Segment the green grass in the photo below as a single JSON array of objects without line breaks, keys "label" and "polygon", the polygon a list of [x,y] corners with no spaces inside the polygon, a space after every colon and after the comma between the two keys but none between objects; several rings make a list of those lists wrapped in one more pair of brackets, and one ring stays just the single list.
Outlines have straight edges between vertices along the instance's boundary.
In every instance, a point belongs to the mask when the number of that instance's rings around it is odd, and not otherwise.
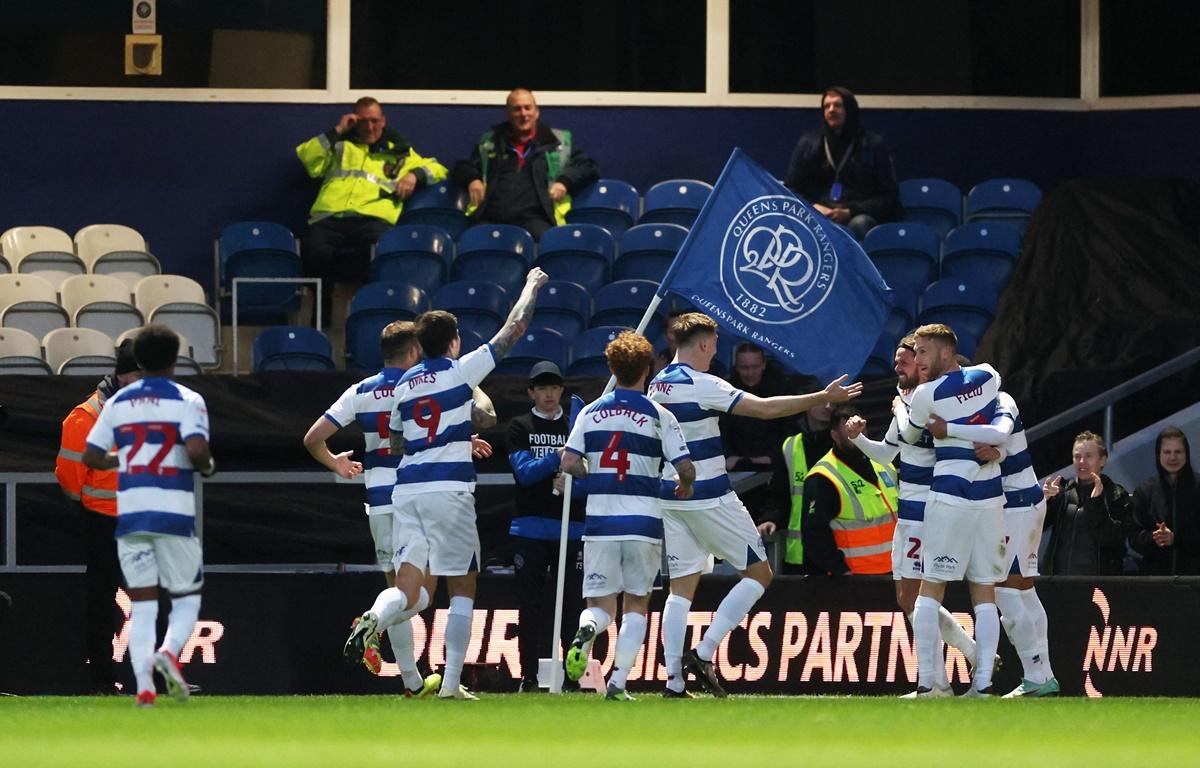
[{"label": "green grass", "polygon": [[1058,766],[1161,765],[1195,765],[1199,748],[1200,699],[934,700],[907,702],[889,698],[809,697],[740,697],[676,701],[645,694],[636,702],[607,702],[596,696],[540,696],[491,695],[478,702],[414,700],[392,697],[196,697],[182,705],[161,698],[154,710],[136,710],[130,698],[0,698],[0,764],[7,766],[286,766],[507,766],[651,766],[702,765],[914,766],[918,768]]}]

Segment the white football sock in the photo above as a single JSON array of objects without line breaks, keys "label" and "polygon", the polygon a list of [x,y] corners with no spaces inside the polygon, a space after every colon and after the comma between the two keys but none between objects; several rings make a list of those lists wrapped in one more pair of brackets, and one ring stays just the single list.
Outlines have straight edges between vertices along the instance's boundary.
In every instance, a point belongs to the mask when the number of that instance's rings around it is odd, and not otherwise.
[{"label": "white football sock", "polygon": [[621,624],[616,645],[615,664],[608,683],[624,691],[627,676],[645,640],[647,621],[645,616],[639,613],[626,613],[622,616]]},{"label": "white football sock", "polygon": [[678,693],[684,691],[686,682],[682,673],[682,656],[687,628],[688,617],[691,601],[679,595],[671,594],[666,600],[662,616],[662,639],[664,654],[664,661],[668,674],[667,688]]},{"label": "white football sock", "polygon": [[419,690],[423,684],[423,678],[419,673],[415,662],[414,641],[411,622],[405,621],[388,627],[386,632],[405,686],[409,690]]},{"label": "white football sock", "polygon": [[976,664],[973,673],[973,685],[978,690],[984,690],[991,685],[996,651],[998,644],[1000,632],[999,614],[995,603],[983,603],[975,606],[975,632],[977,640]]},{"label": "white football sock", "polygon": [[396,587],[389,587],[378,594],[369,612],[376,615],[378,622],[378,629],[383,630],[395,623],[396,619],[408,606],[407,598],[403,591]]},{"label": "white football sock", "polygon": [[597,606],[588,608],[581,612],[579,623],[580,628],[587,624],[591,624],[595,630],[592,640],[585,644],[582,649],[585,657],[590,656],[591,648],[594,642],[595,637],[606,631],[612,620],[610,615],[603,609]]},{"label": "white football sock", "polygon": [[941,666],[944,675],[944,660],[942,656],[942,644],[938,631],[938,611],[941,606],[936,599],[919,595],[916,600],[913,615],[913,625],[918,663],[918,688],[933,689],[937,680],[937,669]]},{"label": "white football sock", "polygon": [[960,651],[970,665],[974,666],[976,662],[976,642],[965,630],[955,617],[943,606],[939,606],[938,624],[941,640]]},{"label": "white football sock", "polygon": [[198,618],[201,602],[201,597],[198,593],[181,597],[173,597],[171,610],[169,614],[166,636],[164,640],[163,647],[177,657],[191,636]]},{"label": "white football sock", "polygon": [[1023,678],[1034,683],[1045,683],[1044,671],[1036,659],[1038,655],[1037,646],[1038,639],[1033,619],[1026,610],[1020,589],[997,587],[996,592],[996,602],[1002,614],[1001,622],[1009,638],[1021,661],[1023,670]]},{"label": "white football sock", "polygon": [[470,639],[473,617],[473,599],[463,596],[451,597],[445,633],[445,672],[441,692],[446,693],[457,691],[460,684],[462,669]]},{"label": "white football sock", "polygon": [[1031,619],[1034,635],[1037,639],[1035,645],[1035,653],[1037,664],[1041,669],[1044,679],[1051,679],[1055,676],[1051,667],[1048,646],[1048,619],[1044,608],[1034,588],[1020,591],[1021,597],[1027,614]]},{"label": "white football sock", "polygon": [[750,578],[743,578],[730,591],[719,605],[712,622],[705,632],[700,642],[696,647],[696,653],[703,661],[711,661],[714,653],[728,633],[739,624],[753,606],[764,593],[765,589],[759,582]]},{"label": "white football sock", "polygon": [[152,672],[153,657],[155,646],[158,603],[156,599],[132,602],[131,607],[128,649],[139,693],[143,691],[155,691]]},{"label": "white football sock", "polygon": [[[934,670],[934,676],[935,688],[944,689],[950,685],[946,669],[944,654],[941,663],[937,664]],[[915,628],[913,612],[905,615],[911,625]]]}]

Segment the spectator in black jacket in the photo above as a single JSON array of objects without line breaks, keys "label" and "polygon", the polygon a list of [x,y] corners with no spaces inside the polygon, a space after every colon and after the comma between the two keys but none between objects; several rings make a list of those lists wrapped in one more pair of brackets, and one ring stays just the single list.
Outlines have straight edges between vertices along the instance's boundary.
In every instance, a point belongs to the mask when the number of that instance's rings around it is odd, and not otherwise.
[{"label": "spectator in black jacket", "polygon": [[[533,403],[531,411],[510,421],[507,439],[509,457],[516,483],[515,513],[509,531],[514,554],[515,581],[520,617],[518,628],[518,648],[522,674],[519,691],[538,692],[537,675],[539,658],[549,647],[549,626],[552,619],[554,596],[547,588],[547,579],[552,586],[556,581],[561,524],[563,476],[559,469],[562,452],[569,432],[569,417],[560,404],[563,391],[561,370],[553,362],[543,361],[532,367],[527,391]],[[572,640],[575,617],[583,610],[582,587],[582,536],[586,495],[585,480],[575,480],[573,484],[564,597],[563,624],[560,628],[562,647],[566,650]]]},{"label": "spectator in black jacket", "polygon": [[1168,426],[1156,438],[1157,471],[1155,476],[1138,487],[1133,494],[1134,530],[1130,537],[1131,547],[1143,556],[1141,573],[1151,575],[1200,575],[1200,484],[1190,462],[1190,446],[1185,434],[1178,427]]},{"label": "spectator in black jacket", "polygon": [[899,195],[891,154],[882,137],[864,129],[860,121],[860,110],[854,94],[845,88],[831,86],[822,95],[822,121],[819,129],[803,135],[795,147],[785,179],[785,185],[831,220],[846,227],[860,240],[877,223],[895,220],[899,211]]},{"label": "spectator in black jacket", "polygon": [[1047,506],[1044,528],[1052,530],[1043,564],[1045,573],[1057,575],[1121,575],[1125,546],[1125,538],[1132,523],[1132,502],[1126,490],[1101,472],[1107,460],[1107,449],[1102,437],[1087,430],[1077,436],[1073,445],[1072,457],[1077,477],[1064,483],[1060,475],[1042,484]]},{"label": "spectator in black jacket", "polygon": [[547,228],[565,223],[565,215],[570,206],[570,197],[599,179],[596,163],[575,146],[570,131],[551,128],[540,123],[540,112],[531,90],[517,88],[506,99],[506,122],[492,126],[482,137],[469,158],[456,163],[452,172],[452,181],[469,192],[470,200],[469,215],[477,222],[517,225],[526,228],[537,240]]}]

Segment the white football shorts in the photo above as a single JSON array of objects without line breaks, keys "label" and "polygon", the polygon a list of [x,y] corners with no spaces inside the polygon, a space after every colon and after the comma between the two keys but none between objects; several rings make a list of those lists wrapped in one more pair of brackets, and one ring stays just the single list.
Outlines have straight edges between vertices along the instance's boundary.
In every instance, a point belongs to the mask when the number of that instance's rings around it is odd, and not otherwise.
[{"label": "white football shorts", "polygon": [[599,598],[623,592],[641,597],[649,594],[661,568],[662,552],[662,542],[652,543],[640,540],[585,540],[583,549],[584,565],[583,598]]},{"label": "white football shorts", "polygon": [[393,495],[393,541],[396,545],[393,562],[397,570],[402,563],[409,563],[423,570],[428,566],[430,573],[436,576],[460,576],[479,571],[480,555],[480,542],[477,529],[473,494],[467,491],[436,491],[426,493]]},{"label": "white football shorts", "polygon": [[189,537],[149,533],[136,533],[117,538],[117,549],[123,575],[128,588],[143,588],[161,586],[172,594],[179,595],[194,592],[203,586],[202,551],[200,540],[193,536]]},{"label": "white football shorts", "polygon": [[919,521],[897,519],[892,544],[892,574],[894,580],[909,579],[921,580],[923,576],[922,567],[922,549],[923,523]]},{"label": "white football shorts", "polygon": [[1046,504],[1044,500],[1035,505],[1004,509],[1005,530],[1007,538],[1007,548],[1010,567],[1007,573],[1014,574],[1019,572],[1022,577],[1030,578],[1038,576],[1038,558],[1046,509]]},{"label": "white football shorts", "polygon": [[728,493],[720,498],[718,506],[692,510],[664,506],[662,510],[669,577],[676,578],[711,570],[710,554],[719,558],[738,571],[744,571],[749,565],[767,559],[764,543],[749,513],[735,493]]},{"label": "white football shorts", "polygon": [[933,498],[926,503],[922,545],[923,551],[922,563],[924,580],[937,582],[960,581],[964,579],[976,584],[992,584],[1002,582],[1007,576],[1009,560],[1006,555],[1004,514],[1002,497],[987,505],[962,506],[950,505]]},{"label": "white football shorts", "polygon": [[392,562],[395,549],[393,539],[393,513],[375,514],[368,517],[369,526],[374,548],[375,560],[381,571],[391,571],[393,567]]}]

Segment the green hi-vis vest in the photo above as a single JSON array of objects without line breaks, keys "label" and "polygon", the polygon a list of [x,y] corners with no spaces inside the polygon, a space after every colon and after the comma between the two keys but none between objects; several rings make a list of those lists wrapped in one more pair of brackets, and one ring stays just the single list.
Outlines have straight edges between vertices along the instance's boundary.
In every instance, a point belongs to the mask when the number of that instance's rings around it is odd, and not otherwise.
[{"label": "green hi-vis vest", "polygon": [[801,535],[801,517],[803,509],[803,486],[809,470],[804,447],[803,433],[799,433],[785,439],[782,449],[789,481],[791,505],[786,536],[785,562],[796,565],[803,564],[803,547]]},{"label": "green hi-vis vest", "polygon": [[829,480],[838,491],[840,507],[839,515],[830,522],[835,542],[841,551],[851,574],[885,574],[891,572],[891,551],[898,504],[898,486],[894,470],[871,460],[871,464],[878,478],[878,483],[869,483],[840,460],[831,450],[811,468],[810,474],[818,474]]},{"label": "green hi-vis vest", "polygon": [[[570,131],[559,129],[550,129],[560,143],[556,149],[545,154],[548,166],[547,179],[547,189],[556,181],[568,163],[571,155],[572,139]],[[481,165],[481,179],[487,184],[489,159],[497,156],[494,131],[488,131],[481,137],[478,147]],[[560,226],[566,224],[566,216],[571,207],[572,197],[568,194],[553,207],[556,224]],[[471,216],[479,206],[471,204],[466,211],[466,215]]]}]

